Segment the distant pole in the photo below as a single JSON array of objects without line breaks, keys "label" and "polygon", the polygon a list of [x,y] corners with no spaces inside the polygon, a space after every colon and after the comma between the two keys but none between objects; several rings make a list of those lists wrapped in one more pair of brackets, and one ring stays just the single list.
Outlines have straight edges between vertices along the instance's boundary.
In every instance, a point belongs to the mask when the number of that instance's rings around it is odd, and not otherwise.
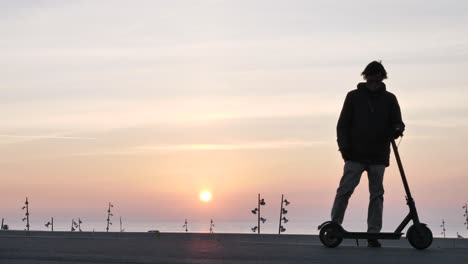
[{"label": "distant pole", "polygon": [[466,225],[467,230],[468,228],[468,205],[466,204],[462,207],[466,210],[465,211],[464,215],[465,219],[464,225]]},{"label": "distant pole", "polygon": [[111,207],[113,207],[113,205],[109,202],[108,208],[107,213],[108,211],[107,219],[107,223],[106,232],[110,231],[109,230],[109,225],[113,225],[112,224],[110,221],[110,217],[114,215],[111,212]]},{"label": "distant pole", "polygon": [[26,211],[27,223],[26,227],[27,225],[27,227],[28,232],[30,227],[29,220],[29,203],[27,197],[26,198]]},{"label": "distant pole", "polygon": [[258,195],[258,231],[257,229],[258,233],[259,235],[260,233],[260,216],[261,212],[260,199],[260,192]]},{"label": "distant pole", "polygon": [[51,227],[51,231],[53,232],[53,217],[52,217],[50,222],[48,222],[44,225],[48,228]]},{"label": "distant pole", "polygon": [[211,219],[210,224],[210,230],[209,228],[211,234],[212,232],[213,234],[213,229],[215,225],[214,224],[213,219]]},{"label": "distant pole", "polygon": [[442,231],[441,234],[443,234],[444,238],[446,238],[446,234],[445,223],[444,218],[442,221],[442,225],[439,227],[442,227]]},{"label": "distant pole", "polygon": [[263,206],[266,204],[264,199],[262,198],[261,197],[259,192],[258,197],[258,202],[257,207],[252,210],[251,209],[252,214],[258,214],[257,221],[257,226],[256,226],[250,229],[255,233],[256,231],[259,235],[260,233],[260,228],[261,222],[264,223],[268,219],[261,217],[261,206]]},{"label": "distant pole", "polygon": [[3,230],[4,224],[4,218],[2,218],[2,220],[0,230]]},{"label": "distant pole", "polygon": [[281,201],[281,207],[280,211],[279,224],[278,234],[281,234],[282,221],[283,205],[284,194],[282,194]]},{"label": "distant pole", "polygon": [[27,225],[27,227],[28,232],[30,227],[29,220],[29,203],[27,197],[26,198],[26,211],[27,223],[26,227]]},{"label": "distant pole", "polygon": [[28,199],[26,196],[25,206],[22,207],[23,210],[27,210],[26,211],[25,215],[26,217],[22,219],[23,222],[26,221],[26,230],[30,231],[29,230],[29,226],[30,228],[29,221],[29,204]]},{"label": "distant pole", "polygon": [[284,195],[282,195],[281,202],[280,216],[279,223],[279,230],[278,234],[280,234],[286,231],[286,228],[282,225],[290,221],[283,215],[286,215],[288,212],[284,207],[288,206],[291,203],[286,199],[284,199]]},{"label": "distant pole", "polygon": [[120,215],[120,232],[123,232],[122,223],[122,219]]}]

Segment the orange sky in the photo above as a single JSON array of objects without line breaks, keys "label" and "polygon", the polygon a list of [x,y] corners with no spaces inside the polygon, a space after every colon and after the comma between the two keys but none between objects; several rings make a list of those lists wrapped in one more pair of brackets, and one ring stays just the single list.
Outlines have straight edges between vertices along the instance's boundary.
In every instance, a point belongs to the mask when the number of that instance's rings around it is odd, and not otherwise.
[{"label": "orange sky", "polygon": [[[248,220],[257,194],[262,193],[272,204],[264,212],[275,216],[282,192],[293,201],[290,218],[314,221],[325,221],[344,165],[337,150],[335,126],[344,97],[361,79],[359,74],[370,60],[382,59],[389,73],[387,88],[399,98],[407,131],[401,145],[401,154],[418,207],[423,217],[437,228],[443,217],[456,231],[464,228],[461,206],[467,202],[466,192],[468,167],[466,157],[468,126],[467,51],[467,4],[454,1],[443,2],[429,1],[423,6],[405,1],[392,1],[392,5],[363,0],[361,4],[343,4],[338,7],[326,1],[297,1],[297,5],[276,2],[254,1],[249,4],[241,1],[141,2],[139,6],[127,1],[114,1],[112,9],[106,4],[88,1],[63,2],[0,3],[1,63],[0,100],[2,104],[0,136],[0,160],[2,175],[0,188],[1,214],[12,222],[21,220],[23,212],[19,209],[27,195],[38,217],[83,215],[91,219],[101,219],[109,200],[114,203],[119,213],[140,220],[204,219],[211,217],[228,220]],[[385,208],[388,219],[395,222],[405,210],[403,189],[393,161],[385,176],[386,196]],[[365,175],[350,204],[349,221],[362,221],[367,202]],[[201,189],[211,190],[214,197],[211,203],[200,203],[198,196]]]}]

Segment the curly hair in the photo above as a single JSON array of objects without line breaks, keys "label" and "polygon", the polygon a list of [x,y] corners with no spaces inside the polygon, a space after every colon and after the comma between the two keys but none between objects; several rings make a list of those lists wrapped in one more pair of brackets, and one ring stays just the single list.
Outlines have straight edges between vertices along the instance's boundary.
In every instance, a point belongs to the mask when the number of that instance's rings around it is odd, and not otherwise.
[{"label": "curly hair", "polygon": [[373,62],[369,63],[361,74],[366,80],[368,76],[381,73],[383,79],[387,79],[387,73],[384,67],[381,62],[382,61],[371,61]]}]

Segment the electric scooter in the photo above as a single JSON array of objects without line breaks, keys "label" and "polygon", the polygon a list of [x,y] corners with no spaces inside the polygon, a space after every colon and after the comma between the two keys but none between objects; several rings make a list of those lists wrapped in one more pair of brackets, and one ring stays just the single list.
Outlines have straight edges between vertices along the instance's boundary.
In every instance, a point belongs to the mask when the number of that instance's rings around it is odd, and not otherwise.
[{"label": "electric scooter", "polygon": [[347,231],[338,223],[331,221],[324,222],[317,228],[320,230],[319,237],[323,245],[332,248],[336,247],[341,243],[343,239],[364,239],[390,239],[397,240],[401,238],[403,229],[408,225],[410,221],[413,221],[413,225],[408,228],[406,236],[409,242],[414,248],[422,250],[428,248],[431,244],[433,240],[433,236],[431,231],[426,224],[420,222],[414,201],[411,194],[402,164],[396,143],[393,138],[391,142],[406,194],[406,199],[409,210],[408,214],[394,232],[368,233],[370,232],[351,232]]}]

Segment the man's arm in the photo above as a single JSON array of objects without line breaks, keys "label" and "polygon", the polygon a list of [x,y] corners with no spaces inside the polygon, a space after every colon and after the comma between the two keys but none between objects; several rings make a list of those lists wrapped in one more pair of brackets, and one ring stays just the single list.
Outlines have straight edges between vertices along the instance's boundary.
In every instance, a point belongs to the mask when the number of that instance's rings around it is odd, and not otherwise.
[{"label": "man's arm", "polygon": [[340,115],[337,126],[337,140],[340,152],[341,152],[344,159],[346,160],[350,159],[350,136],[349,131],[352,118],[352,105],[350,97],[350,93],[348,93],[345,99]]},{"label": "man's arm", "polygon": [[405,125],[403,121],[402,122],[402,117],[400,107],[397,99],[396,96],[392,95],[392,99],[390,116],[390,120],[392,128],[394,132],[393,136],[396,140],[399,136],[402,136],[405,129]]}]

